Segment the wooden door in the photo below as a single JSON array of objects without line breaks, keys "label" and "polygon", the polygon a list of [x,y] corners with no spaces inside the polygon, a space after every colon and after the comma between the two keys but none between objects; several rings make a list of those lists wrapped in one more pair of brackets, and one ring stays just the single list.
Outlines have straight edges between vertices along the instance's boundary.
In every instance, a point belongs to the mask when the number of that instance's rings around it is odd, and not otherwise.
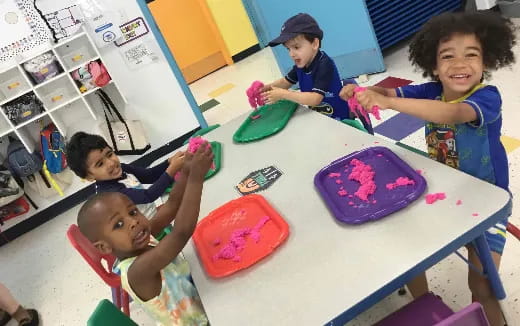
[{"label": "wooden door", "polygon": [[204,0],[155,0],[148,4],[154,18],[187,82],[190,83],[232,62],[223,39]]}]

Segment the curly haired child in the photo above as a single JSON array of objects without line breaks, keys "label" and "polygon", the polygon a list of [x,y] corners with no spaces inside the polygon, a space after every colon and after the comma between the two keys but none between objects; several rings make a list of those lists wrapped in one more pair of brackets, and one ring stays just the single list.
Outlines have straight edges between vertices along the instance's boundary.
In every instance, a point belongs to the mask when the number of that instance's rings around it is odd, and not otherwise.
[{"label": "curly haired child", "polygon": [[[409,56],[412,63],[423,71],[423,75],[434,81],[418,85],[410,85],[394,89],[371,87],[364,92],[355,94],[358,101],[369,110],[375,105],[383,109],[391,109],[426,120],[426,135],[428,151],[431,158],[472,175],[507,190],[509,186],[508,164],[506,152],[500,140],[502,121],[501,109],[502,101],[497,87],[481,83],[490,75],[490,71],[511,65],[514,61],[513,47],[516,43],[513,24],[508,20],[494,13],[476,12],[478,13],[445,13],[429,20],[415,36],[410,45]],[[468,279],[469,286],[474,299],[480,302],[483,306],[491,325],[504,325],[504,320],[498,301],[494,296],[488,281],[478,273],[470,269]],[[505,243],[505,235],[508,216],[504,216],[500,222],[486,232],[486,238],[489,244],[495,264],[498,268]],[[417,297],[428,291],[428,284],[424,273],[411,282],[408,286],[413,296]],[[475,248],[468,243],[468,258],[471,263],[481,268]],[[340,95],[344,100],[354,96],[353,86],[349,85],[343,88]]]}]

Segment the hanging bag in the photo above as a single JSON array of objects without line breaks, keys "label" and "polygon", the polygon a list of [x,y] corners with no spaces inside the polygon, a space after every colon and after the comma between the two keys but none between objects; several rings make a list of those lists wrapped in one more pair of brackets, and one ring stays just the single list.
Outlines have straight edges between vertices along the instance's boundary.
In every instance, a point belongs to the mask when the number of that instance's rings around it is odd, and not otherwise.
[{"label": "hanging bag", "polygon": [[[100,128],[105,139],[111,143],[114,151],[117,155],[140,155],[146,152],[151,147],[149,142],[146,137],[141,121],[137,120],[125,120],[115,106],[111,99],[103,90],[100,89],[95,92],[101,100],[105,117],[105,122],[101,123]],[[112,117],[114,121],[110,121],[108,114]]]},{"label": "hanging bag", "polygon": [[15,175],[21,177],[26,177],[35,173],[41,170],[43,165],[42,159],[39,154],[33,153],[29,153],[21,142],[10,137],[9,138],[10,142],[7,151],[7,163],[9,168],[13,173]]},{"label": "hanging bag", "polygon": [[41,152],[43,160],[47,167],[49,172],[55,174],[59,173],[64,170],[67,166],[66,159],[64,152],[64,138],[52,122],[40,131],[40,136]]}]

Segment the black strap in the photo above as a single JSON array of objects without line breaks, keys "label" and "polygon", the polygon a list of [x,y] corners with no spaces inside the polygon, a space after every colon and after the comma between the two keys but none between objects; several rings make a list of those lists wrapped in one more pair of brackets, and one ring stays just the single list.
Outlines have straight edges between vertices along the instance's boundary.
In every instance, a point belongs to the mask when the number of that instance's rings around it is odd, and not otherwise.
[{"label": "black strap", "polygon": [[107,126],[109,133],[109,134],[111,138],[112,144],[116,153],[118,152],[117,144],[114,136],[112,127],[109,119],[108,118],[107,113],[105,109],[103,109]]},{"label": "black strap", "polygon": [[113,116],[115,114],[120,122],[123,123],[127,131],[128,136],[130,141],[131,149],[135,151],[136,150],[131,132],[125,120],[117,109],[113,102],[107,94],[101,89],[95,91],[100,98],[103,104],[103,108],[107,125],[114,148],[117,153],[118,150],[117,145],[113,131],[112,127],[108,118],[107,111]]},{"label": "black strap", "polygon": [[132,135],[126,121],[117,109],[110,97],[101,89],[100,88],[97,92],[104,104],[107,109],[112,113],[113,112],[123,124],[124,124],[128,134],[131,146],[131,149],[135,151],[136,149],[134,144]]},{"label": "black strap", "polygon": [[47,187],[48,188],[50,189],[52,187],[50,183],[45,174],[44,174],[42,170],[38,171],[38,172],[42,178],[42,179]]}]

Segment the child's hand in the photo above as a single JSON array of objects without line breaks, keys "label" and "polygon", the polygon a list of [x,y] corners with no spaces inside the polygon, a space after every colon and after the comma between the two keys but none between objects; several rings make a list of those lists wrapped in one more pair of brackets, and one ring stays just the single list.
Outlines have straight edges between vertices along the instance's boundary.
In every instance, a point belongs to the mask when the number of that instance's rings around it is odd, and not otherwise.
[{"label": "child's hand", "polygon": [[170,165],[174,165],[179,171],[182,166],[185,158],[185,151],[181,151],[174,154],[174,155],[169,158],[168,157],[168,162]]},{"label": "child's hand", "polygon": [[341,98],[345,101],[346,101],[354,95],[354,89],[358,86],[354,84],[348,84],[342,88],[339,94],[340,98]]},{"label": "child's hand", "polygon": [[209,170],[213,162],[214,157],[211,146],[209,144],[206,146],[200,146],[198,150],[194,153],[192,158],[190,161],[190,176],[198,179],[203,180],[206,174]]},{"label": "child's hand", "polygon": [[166,172],[169,175],[173,178],[177,172],[181,169],[184,163],[185,157],[185,152],[178,152],[168,159],[169,166],[167,167]]},{"label": "child's hand", "polygon": [[373,106],[378,106],[381,110],[390,109],[389,100],[390,98],[371,90],[366,89],[365,91],[356,93],[356,98],[361,105],[369,112],[371,112]]},{"label": "child's hand", "polygon": [[275,87],[271,87],[271,90],[262,93],[262,96],[266,104],[273,104],[280,100],[285,98],[285,94],[289,91],[288,90],[281,88]]},{"label": "child's hand", "polygon": [[261,89],[260,87],[260,92],[261,94],[266,92],[272,90],[272,88],[271,84],[265,84]]}]

